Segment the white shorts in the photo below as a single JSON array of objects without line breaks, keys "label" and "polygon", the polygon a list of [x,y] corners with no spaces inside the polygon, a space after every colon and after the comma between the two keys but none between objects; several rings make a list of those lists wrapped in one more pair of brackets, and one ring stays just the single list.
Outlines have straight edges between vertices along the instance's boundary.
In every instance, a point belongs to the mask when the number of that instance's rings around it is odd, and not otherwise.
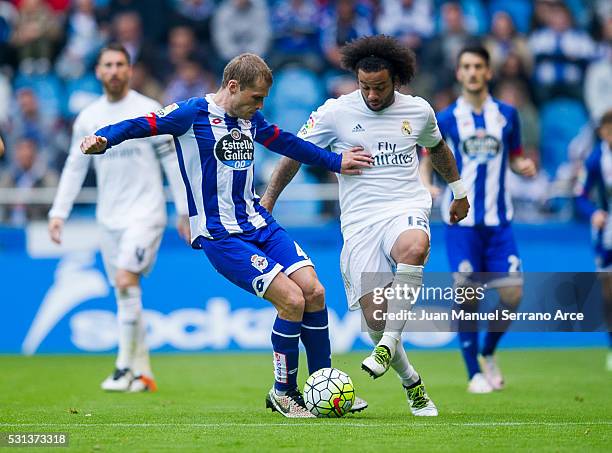
[{"label": "white shorts", "polygon": [[101,228],[101,250],[106,272],[111,285],[114,286],[115,282],[116,273],[118,269],[123,269],[134,273],[146,275],[151,271],[154,265],[163,234],[164,227],[138,226],[125,229],[117,230],[110,230],[105,228]]},{"label": "white shorts", "polygon": [[379,287],[383,287],[392,282],[396,264],[391,256],[391,250],[397,239],[404,231],[415,229],[422,230],[430,237],[429,221],[430,209],[414,209],[395,217],[390,218],[367,226],[349,238],[345,238],[340,260],[340,265],[350,311],[359,309],[359,299]]}]

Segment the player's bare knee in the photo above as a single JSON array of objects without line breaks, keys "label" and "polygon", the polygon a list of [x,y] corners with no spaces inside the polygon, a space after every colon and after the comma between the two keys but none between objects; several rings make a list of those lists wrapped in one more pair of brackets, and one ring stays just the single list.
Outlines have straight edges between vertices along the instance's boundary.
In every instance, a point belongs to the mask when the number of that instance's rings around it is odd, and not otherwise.
[{"label": "player's bare knee", "polygon": [[128,279],[121,275],[118,275],[115,280],[115,285],[117,289],[121,291],[125,291],[130,285],[129,284],[129,279]]},{"label": "player's bare knee", "polygon": [[509,308],[513,310],[517,309],[521,301],[523,294],[523,290],[521,286],[512,287],[502,288],[499,289],[500,298],[503,304]]},{"label": "player's bare knee", "polygon": [[316,279],[314,282],[307,290],[303,291],[305,302],[305,309],[310,312],[323,310],[325,306],[325,290],[322,284]]},{"label": "player's bare knee", "polygon": [[138,276],[130,272],[122,270],[119,270],[116,275],[115,280],[115,284],[116,288],[120,291],[125,291],[127,288],[139,285]]},{"label": "player's bare knee", "polygon": [[284,299],[282,303],[279,307],[279,314],[282,318],[292,320],[299,320],[302,318],[305,306],[305,299],[300,289],[296,285],[296,288],[289,291]]},{"label": "player's bare knee", "polygon": [[427,258],[429,251],[429,244],[416,242],[409,245],[399,252],[399,254],[397,262],[403,263],[405,264],[422,265],[424,264]]}]

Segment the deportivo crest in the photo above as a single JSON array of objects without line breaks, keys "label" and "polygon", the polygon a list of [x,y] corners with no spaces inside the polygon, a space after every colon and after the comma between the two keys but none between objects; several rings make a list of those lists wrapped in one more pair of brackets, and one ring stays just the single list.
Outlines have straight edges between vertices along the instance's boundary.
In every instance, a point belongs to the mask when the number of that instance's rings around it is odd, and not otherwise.
[{"label": "deportivo crest", "polygon": [[267,258],[255,254],[251,256],[251,262],[252,266],[258,270],[263,273],[264,270],[268,267],[268,263]]},{"label": "deportivo crest", "polygon": [[401,131],[403,135],[407,136],[411,135],[412,131],[412,128],[410,122],[407,120],[403,120],[402,122]]},{"label": "deportivo crest", "polygon": [[254,159],[254,146],[252,138],[246,135],[238,128],[233,128],[225,135],[218,140],[215,146],[215,156],[219,161],[235,170],[245,170],[251,167]]},{"label": "deportivo crest", "polygon": [[178,104],[174,103],[173,103],[157,111],[156,114],[159,117],[164,117],[173,111],[179,108]]},{"label": "deportivo crest", "polygon": [[494,158],[502,151],[502,145],[499,139],[487,133],[487,131],[483,129],[477,129],[473,135],[467,138],[460,144],[460,148],[463,154],[467,156],[470,160],[474,160],[480,163],[485,163],[490,159]]}]

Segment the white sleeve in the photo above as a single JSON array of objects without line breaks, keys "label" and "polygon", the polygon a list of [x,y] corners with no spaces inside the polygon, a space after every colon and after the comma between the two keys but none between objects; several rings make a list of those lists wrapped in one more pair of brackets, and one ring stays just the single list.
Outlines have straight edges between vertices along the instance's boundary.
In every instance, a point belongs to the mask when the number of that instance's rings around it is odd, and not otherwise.
[{"label": "white sleeve", "polygon": [[83,127],[82,121],[78,117],[73,126],[73,131],[69,155],[64,165],[59,184],[52,207],[48,214],[49,218],[56,217],[63,219],[67,219],[72,209],[75,199],[80,191],[88,170],[91,158],[80,151],[80,144],[83,138],[87,135],[87,131]]},{"label": "white sleeve", "polygon": [[298,132],[297,136],[314,144],[322,148],[330,146],[336,139],[337,135],[335,125],[335,121],[333,108],[336,101],[335,99],[331,99],[326,102],[314,112],[310,116],[308,120]]},{"label": "white sleeve", "polygon": [[174,143],[171,137],[167,135],[157,137],[154,145],[155,151],[162,166],[170,187],[176,210],[179,215],[188,215],[188,210],[187,205],[186,194],[179,168],[177,155]]},{"label": "white sleeve", "polygon": [[441,132],[440,132],[434,112],[430,105],[426,103],[427,109],[427,117],[426,122],[416,142],[421,146],[427,148],[431,148],[435,146],[439,143],[442,138]]}]

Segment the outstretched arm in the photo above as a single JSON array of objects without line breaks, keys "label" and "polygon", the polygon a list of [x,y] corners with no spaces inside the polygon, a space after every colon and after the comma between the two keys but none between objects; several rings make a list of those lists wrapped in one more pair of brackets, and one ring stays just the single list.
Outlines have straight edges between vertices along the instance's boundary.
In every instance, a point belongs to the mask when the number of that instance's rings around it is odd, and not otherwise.
[{"label": "outstretched arm", "polygon": [[301,167],[301,163],[290,158],[286,157],[282,157],[274,170],[265,192],[260,201],[261,205],[271,213],[278,198],[286,186],[290,183]]},{"label": "outstretched arm", "polygon": [[430,157],[432,166],[448,184],[453,193],[454,199],[450,207],[450,219],[451,223],[457,223],[466,217],[470,207],[467,197],[467,191],[461,180],[454,156],[443,139],[441,139],[438,144],[428,149],[428,153]]},{"label": "outstretched arm", "polygon": [[194,98],[184,102],[172,104],[156,112],[152,112],[144,116],[126,120],[99,129],[94,135],[86,136],[81,144],[81,151],[85,154],[103,154],[106,150],[127,140],[167,134],[175,136],[180,136],[186,133],[191,126],[197,109],[195,103],[198,101]]},{"label": "outstretched arm", "polygon": [[360,147],[355,147],[348,150],[339,155],[318,146],[294,135],[281,130],[276,125],[268,123],[258,111],[253,119],[257,122],[257,132],[255,140],[272,151],[303,163],[324,167],[333,172],[351,175],[357,175],[361,173],[361,169],[370,167],[373,162],[370,154],[366,152]]}]

